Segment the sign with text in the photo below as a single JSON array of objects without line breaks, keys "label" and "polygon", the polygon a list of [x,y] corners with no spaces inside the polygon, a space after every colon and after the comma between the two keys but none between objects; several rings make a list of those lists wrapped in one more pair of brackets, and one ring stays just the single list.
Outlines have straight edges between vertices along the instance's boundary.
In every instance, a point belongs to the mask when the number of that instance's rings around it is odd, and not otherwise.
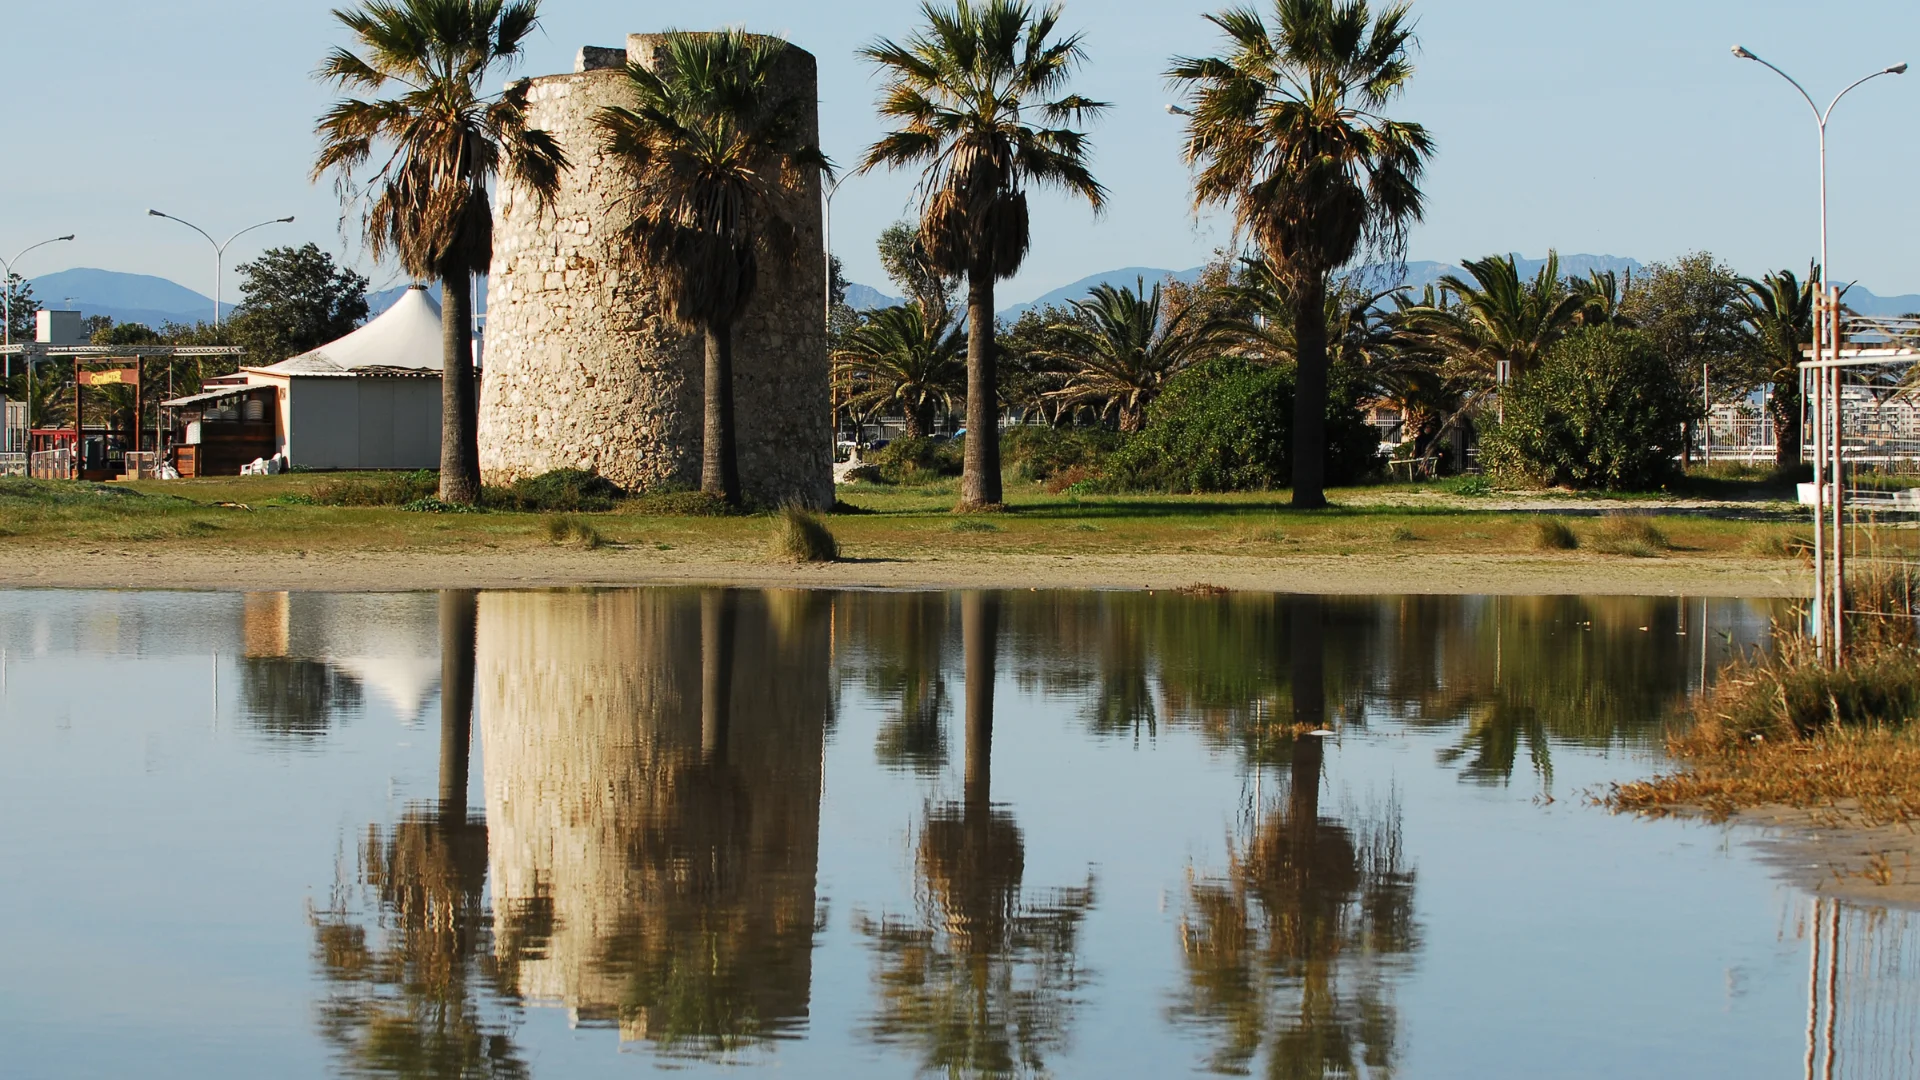
[{"label": "sign with text", "polygon": [[81,386],[98,387],[116,385],[131,385],[139,383],[139,369],[137,365],[89,371],[85,370],[77,371],[77,381]]}]

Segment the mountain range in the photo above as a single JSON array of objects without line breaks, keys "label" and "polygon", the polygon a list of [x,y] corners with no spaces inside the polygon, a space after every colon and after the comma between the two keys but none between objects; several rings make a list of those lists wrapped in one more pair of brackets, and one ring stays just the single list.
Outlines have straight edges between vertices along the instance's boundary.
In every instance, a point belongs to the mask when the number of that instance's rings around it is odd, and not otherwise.
[{"label": "mountain range", "polygon": [[[212,314],[213,301],[205,295],[161,277],[91,268],[76,268],[30,279],[34,297],[42,306],[77,309],[88,315],[105,315],[119,322],[136,322],[157,327],[169,322],[189,324],[204,321]],[[1203,268],[1173,269],[1133,266],[1091,275],[999,312],[1001,319],[1012,321],[1030,309],[1065,305],[1086,295],[1099,284],[1131,288],[1138,280],[1150,285],[1170,279],[1189,283],[1197,279]],[[1358,275],[1372,288],[1386,288],[1399,283],[1418,289],[1448,274],[1465,275],[1460,267],[1440,261],[1408,262],[1398,280],[1389,280],[1384,273],[1362,268]],[[1863,315],[1897,315],[1920,311],[1920,295],[1881,297],[1857,285],[1847,293],[1847,303]],[[1613,255],[1561,255],[1561,272],[1568,276],[1584,276],[1590,272],[1642,273],[1644,265],[1636,260]],[[847,303],[856,310],[869,310],[904,302],[901,298],[865,284],[847,283]],[[404,285],[368,294],[370,315],[386,311],[408,288]],[[1516,258],[1522,278],[1533,276],[1545,260]],[[476,307],[484,314],[484,286],[476,289]],[[230,315],[236,305],[222,303],[222,315]],[[429,289],[438,300],[438,286]]]}]

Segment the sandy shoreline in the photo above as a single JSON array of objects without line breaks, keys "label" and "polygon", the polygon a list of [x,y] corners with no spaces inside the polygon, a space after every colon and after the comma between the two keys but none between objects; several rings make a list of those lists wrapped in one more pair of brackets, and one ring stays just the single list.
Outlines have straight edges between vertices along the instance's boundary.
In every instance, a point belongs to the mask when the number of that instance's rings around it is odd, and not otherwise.
[{"label": "sandy shoreline", "polygon": [[[1844,807],[1818,811],[1771,805],[1742,811],[1722,823],[1712,823],[1701,810],[1682,810],[1671,816],[1704,828],[1712,828],[1749,847],[1783,880],[1811,894],[1839,899],[1861,906],[1920,910],[1920,831],[1910,824],[1867,826],[1852,817]],[[1650,819],[1651,827],[1673,823]]]},{"label": "sandy shoreline", "polygon": [[1232,590],[1332,594],[1575,595],[1709,595],[1719,597],[1788,598],[1808,595],[1811,576],[1799,564],[1776,559],[1688,558],[1633,559],[1584,555],[1484,555],[1401,553],[1275,557],[1195,554],[1087,555],[979,554],[852,560],[827,565],[795,566],[718,551],[659,551],[639,546],[595,550],[523,546],[499,549],[310,551],[232,550],[115,544],[27,544],[14,545],[0,569],[0,588],[137,588],[202,590],[391,591],[449,588],[495,589],[664,585],[897,589],[1012,588],[1174,589],[1202,583]]}]

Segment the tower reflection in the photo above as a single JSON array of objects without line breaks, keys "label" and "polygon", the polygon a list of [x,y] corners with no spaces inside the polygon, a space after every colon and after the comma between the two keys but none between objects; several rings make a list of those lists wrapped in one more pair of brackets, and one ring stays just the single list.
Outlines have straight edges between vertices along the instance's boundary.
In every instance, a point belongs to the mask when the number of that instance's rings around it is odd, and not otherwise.
[{"label": "tower reflection", "polygon": [[493,896],[501,926],[496,953],[521,995],[564,1005],[582,1022],[616,1026],[625,1040],[646,1040],[667,1053],[722,1056],[804,1028],[809,1006],[823,750],[828,717],[829,599],[805,592],[651,591],[489,594],[481,601],[478,677]]}]

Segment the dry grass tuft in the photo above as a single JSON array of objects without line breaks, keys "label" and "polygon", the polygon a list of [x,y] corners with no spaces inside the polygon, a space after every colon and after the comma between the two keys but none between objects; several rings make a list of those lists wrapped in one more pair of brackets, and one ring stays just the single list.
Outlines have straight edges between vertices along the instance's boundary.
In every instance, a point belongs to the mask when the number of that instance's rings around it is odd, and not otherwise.
[{"label": "dry grass tuft", "polygon": [[1197,582],[1179,588],[1175,591],[1181,595],[1204,597],[1224,597],[1230,595],[1231,589],[1211,583]]},{"label": "dry grass tuft", "polygon": [[1601,553],[1639,558],[1656,557],[1672,547],[1667,535],[1655,525],[1651,517],[1641,514],[1611,514],[1603,518],[1592,537],[1592,547]]},{"label": "dry grass tuft", "polygon": [[1414,530],[1407,526],[1401,525],[1393,528],[1390,532],[1388,538],[1390,542],[1399,543],[1417,541],[1421,539]]},{"label": "dry grass tuft", "polygon": [[587,550],[596,550],[608,542],[593,524],[580,518],[565,514],[546,517],[544,521],[544,529],[550,544],[578,547]]},{"label": "dry grass tuft", "polygon": [[799,563],[836,562],[840,557],[838,542],[828,527],[818,516],[796,505],[789,504],[780,511],[775,520],[775,529],[769,540],[769,555],[774,559]]},{"label": "dry grass tuft", "polygon": [[1001,531],[1000,526],[990,521],[974,518],[964,518],[954,522],[951,526],[951,531],[965,533],[993,533]]},{"label": "dry grass tuft", "polygon": [[1540,551],[1570,551],[1579,547],[1579,539],[1566,521],[1557,517],[1539,518],[1534,524],[1535,534],[1534,546]]}]

